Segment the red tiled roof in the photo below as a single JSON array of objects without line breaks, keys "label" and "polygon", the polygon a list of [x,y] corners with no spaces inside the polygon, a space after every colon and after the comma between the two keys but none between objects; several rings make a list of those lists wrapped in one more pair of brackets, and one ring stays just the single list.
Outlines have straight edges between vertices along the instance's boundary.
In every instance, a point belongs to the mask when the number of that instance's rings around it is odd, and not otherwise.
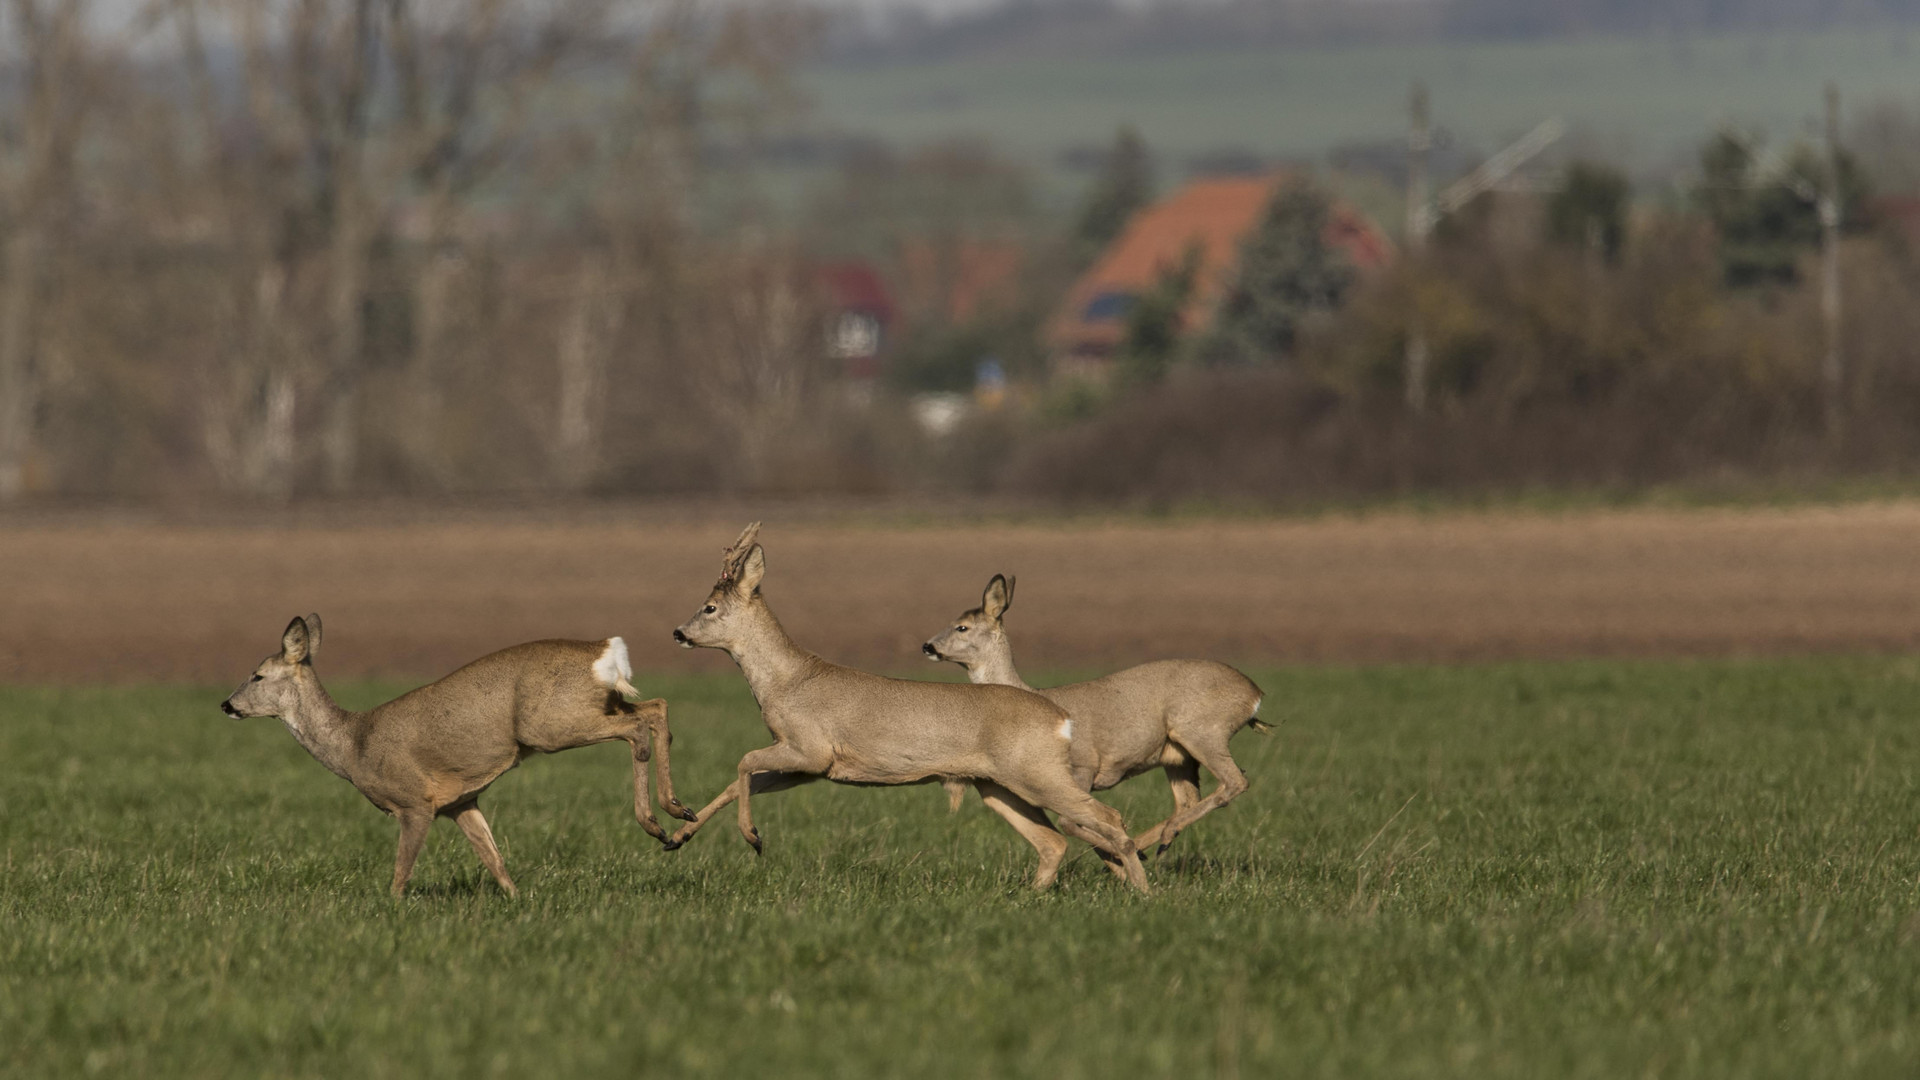
[{"label": "red tiled roof", "polygon": [[877,273],[864,262],[827,263],[818,268],[817,274],[829,302],[842,311],[862,311],[873,315],[883,324],[891,322],[894,316],[894,308],[891,298]]},{"label": "red tiled roof", "polygon": [[1904,195],[1888,195],[1875,198],[1870,207],[1871,214],[1892,231],[1908,243],[1920,246],[1920,197]]},{"label": "red tiled roof", "polygon": [[916,237],[901,245],[899,285],[903,303],[912,311],[922,312],[962,324],[991,309],[1010,307],[1018,301],[1020,275],[1026,260],[1025,248],[1014,242],[969,238],[943,244]]},{"label": "red tiled roof", "polygon": [[[1237,262],[1241,238],[1256,224],[1285,174],[1262,177],[1215,178],[1195,181],[1135,214],[1121,235],[1071,289],[1053,321],[1050,335],[1056,348],[1067,352],[1083,346],[1112,347],[1124,332],[1123,319],[1087,320],[1083,317],[1088,304],[1100,295],[1114,293],[1137,295],[1150,289],[1163,272],[1177,268],[1189,249],[1198,244],[1201,259],[1189,314],[1190,323],[1212,309],[1225,287]],[[1392,243],[1363,215],[1343,202],[1335,204],[1326,237],[1360,269],[1374,269],[1392,261]]]}]

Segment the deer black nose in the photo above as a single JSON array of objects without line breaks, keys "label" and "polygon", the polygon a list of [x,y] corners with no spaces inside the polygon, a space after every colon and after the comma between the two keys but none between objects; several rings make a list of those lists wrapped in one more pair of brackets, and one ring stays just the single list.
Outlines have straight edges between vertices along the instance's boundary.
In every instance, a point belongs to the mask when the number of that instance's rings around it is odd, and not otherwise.
[{"label": "deer black nose", "polygon": [[692,644],[681,629],[677,628],[673,632],[672,636],[674,641],[682,645],[690,645]]},{"label": "deer black nose", "polygon": [[927,657],[937,660],[940,659],[940,655],[931,642],[923,644],[923,651]]},{"label": "deer black nose", "polygon": [[222,711],[228,715],[236,717],[240,716],[239,711],[232,705],[230,701],[223,700],[221,704]]}]

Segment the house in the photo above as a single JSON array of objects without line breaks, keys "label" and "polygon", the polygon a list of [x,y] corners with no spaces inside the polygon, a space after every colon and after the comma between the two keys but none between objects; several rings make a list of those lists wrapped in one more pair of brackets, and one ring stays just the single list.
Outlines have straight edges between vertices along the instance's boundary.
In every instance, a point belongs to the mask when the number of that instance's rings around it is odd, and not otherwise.
[{"label": "house", "polygon": [[1882,231],[1892,236],[1909,250],[1920,251],[1920,196],[1906,195],[1887,195],[1874,199],[1868,209],[1868,215]]},{"label": "house", "polygon": [[828,347],[830,355],[842,364],[842,377],[850,380],[870,382],[880,377],[888,329],[895,320],[896,308],[881,279],[871,266],[859,261],[823,264],[815,271],[828,314]]},{"label": "house", "polygon": [[[1205,325],[1231,281],[1243,238],[1258,223],[1279,184],[1288,178],[1285,173],[1266,176],[1206,178],[1194,181],[1133,215],[1122,233],[1071,288],[1046,330],[1056,370],[1102,376],[1124,336],[1127,316],[1135,299],[1153,287],[1162,274],[1180,266],[1190,249],[1198,246],[1200,260],[1186,322],[1190,328]],[[1349,204],[1336,201],[1325,238],[1362,271],[1380,268],[1394,259],[1394,246],[1373,222]]]},{"label": "house", "polygon": [[1021,279],[1028,255],[1024,247],[1012,240],[971,237],[931,239],[915,236],[900,245],[895,283],[901,306],[913,317],[958,325],[1006,312],[1021,303]]}]

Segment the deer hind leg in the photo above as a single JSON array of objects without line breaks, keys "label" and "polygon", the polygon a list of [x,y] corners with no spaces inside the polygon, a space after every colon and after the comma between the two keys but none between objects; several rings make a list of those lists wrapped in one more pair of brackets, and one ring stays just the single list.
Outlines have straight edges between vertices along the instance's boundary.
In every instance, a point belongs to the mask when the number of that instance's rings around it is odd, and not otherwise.
[{"label": "deer hind leg", "polygon": [[1189,754],[1214,774],[1219,783],[1210,795],[1179,811],[1162,826],[1163,833],[1157,850],[1163,853],[1180,832],[1211,812],[1227,804],[1247,790],[1248,782],[1229,752],[1225,736],[1210,736],[1187,747]]},{"label": "deer hind leg", "polygon": [[[628,742],[631,748],[635,815],[637,821],[647,834],[664,843],[668,840],[667,832],[656,819],[650,794],[647,764],[651,756],[657,756],[655,767],[660,786],[661,805],[675,816],[690,819],[693,815],[673,799],[665,736],[666,720],[666,702],[662,699],[653,699],[634,705],[610,696],[610,708],[617,708],[621,719],[628,721],[627,726],[616,736]],[[649,737],[658,751],[656,755],[649,755]]]},{"label": "deer hind leg", "polygon": [[664,843],[667,839],[667,833],[655,817],[649,792],[647,734],[646,729],[642,728],[628,738],[632,753],[633,793],[634,814],[638,823],[647,834]]},{"label": "deer hind leg", "polygon": [[1056,831],[1040,810],[1003,787],[991,781],[977,780],[975,785],[986,805],[1001,816],[1035,848],[1040,861],[1031,884],[1036,891],[1046,890],[1054,884],[1058,868],[1068,848],[1067,840]]},{"label": "deer hind leg", "polygon": [[393,877],[390,889],[391,895],[397,898],[404,894],[418,856],[422,848],[435,815],[429,811],[407,810],[398,813],[400,831]]},{"label": "deer hind leg", "polygon": [[[569,703],[567,707],[543,708],[519,724],[516,737],[523,746],[546,754],[614,741],[625,741],[630,745],[633,759],[634,811],[637,821],[648,834],[664,842],[667,834],[654,815],[646,766],[650,756],[647,742],[657,726],[664,728],[666,704],[662,698],[631,704],[616,689],[607,689],[595,705],[583,710]],[[659,770],[665,794],[670,796],[671,784],[663,749]]]},{"label": "deer hind leg", "polygon": [[1160,845],[1163,840],[1170,842],[1172,838],[1166,827],[1180,814],[1199,802],[1199,764],[1190,758],[1182,763],[1164,767],[1171,789],[1174,805],[1172,815],[1134,837],[1134,844],[1137,851],[1144,854]]},{"label": "deer hind leg", "polygon": [[511,897],[517,898],[517,889],[506,870],[503,859],[498,850],[488,824],[476,803],[470,803],[453,814],[455,823],[460,827],[481,861],[502,889]]},{"label": "deer hind leg", "polygon": [[[694,820],[695,813],[675,797],[670,767],[670,752],[671,736],[668,723],[668,707],[664,699],[652,699],[637,705],[638,709],[649,715],[647,727],[652,733],[654,760],[660,805],[669,815],[688,821]],[[635,740],[636,769],[646,759],[640,742]]]},{"label": "deer hind leg", "polygon": [[1098,849],[1117,858],[1122,866],[1126,880],[1142,893],[1150,892],[1142,866],[1118,812],[1074,785],[1070,778],[1064,777],[1057,783],[1045,783],[1032,793],[1021,793],[1024,798],[1059,815],[1063,824],[1077,826]]},{"label": "deer hind leg", "polygon": [[1082,828],[1066,818],[1061,818],[1058,829],[1068,836],[1085,842],[1092,846],[1096,854],[1100,857],[1107,869],[1122,881],[1127,881],[1127,872],[1121,859],[1103,848],[1099,837],[1094,833]]}]

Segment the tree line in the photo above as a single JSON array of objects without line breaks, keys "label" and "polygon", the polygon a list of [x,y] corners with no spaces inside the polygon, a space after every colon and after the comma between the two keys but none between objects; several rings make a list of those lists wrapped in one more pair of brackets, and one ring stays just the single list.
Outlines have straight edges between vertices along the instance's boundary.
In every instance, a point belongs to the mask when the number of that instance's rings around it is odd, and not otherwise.
[{"label": "tree line", "polygon": [[[856,149],[785,206],[770,200],[752,168],[802,106],[792,72],[822,27],[801,7],[594,0],[156,0],[117,24],[90,15],[86,0],[7,0],[0,96],[0,498],[268,499],[396,493],[986,492],[1044,499],[1323,499],[1409,491],[1901,475],[1920,465],[1920,364],[1915,361],[1915,114],[1891,103],[1854,109],[1840,156],[1735,130],[1707,134],[1678,185],[1636,184],[1604,159],[1569,157],[1538,171],[1531,190],[1491,193],[1444,219],[1423,254],[1362,274],[1324,242],[1334,178],[1299,169],[1249,233],[1218,309],[1193,324],[1193,266],[1175,261],[1131,308],[1111,379],[1056,378],[1044,328],[1071,282],[1169,182],[1138,135],[1120,132],[1073,215],[1050,216],[1024,171],[979,142]],[[873,262],[898,286],[883,384],[864,395],[840,376],[816,268],[836,258]],[[1846,294],[1843,385],[1822,390],[1818,191],[1835,186]],[[986,360],[1013,380],[1011,397],[939,433],[915,423],[911,399],[924,392],[969,393]],[[982,250],[1020,256],[997,298],[960,309],[955,285]],[[1429,409],[1406,408],[1407,340],[1417,324],[1431,353]]]}]

